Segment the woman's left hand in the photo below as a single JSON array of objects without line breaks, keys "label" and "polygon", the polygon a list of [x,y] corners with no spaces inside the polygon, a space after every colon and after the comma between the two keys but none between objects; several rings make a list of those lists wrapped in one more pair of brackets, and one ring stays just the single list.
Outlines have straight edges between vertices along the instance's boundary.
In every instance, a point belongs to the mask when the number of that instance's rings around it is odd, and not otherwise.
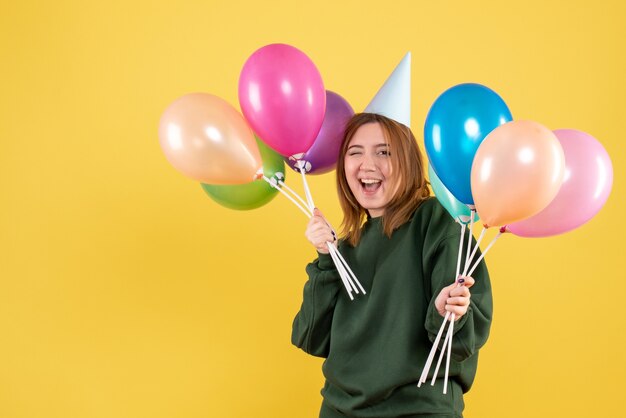
[{"label": "woman's left hand", "polygon": [[435,301],[435,306],[437,310],[442,317],[445,317],[446,312],[455,313],[455,320],[459,320],[462,316],[466,314],[469,307],[471,294],[469,289],[475,282],[473,278],[468,276],[460,276],[455,283],[442,289]]}]

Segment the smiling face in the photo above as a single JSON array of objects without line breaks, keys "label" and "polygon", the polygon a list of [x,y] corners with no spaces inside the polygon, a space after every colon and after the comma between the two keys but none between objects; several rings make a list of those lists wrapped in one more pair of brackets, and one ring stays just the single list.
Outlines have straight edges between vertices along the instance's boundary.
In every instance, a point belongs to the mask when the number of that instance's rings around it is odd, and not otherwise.
[{"label": "smiling face", "polygon": [[389,144],[379,123],[367,123],[358,128],[356,132],[348,144],[344,159],[344,170],[346,179],[352,193],[360,205],[368,212],[371,217],[377,217],[383,214],[393,195],[397,186],[392,175],[392,171]]}]

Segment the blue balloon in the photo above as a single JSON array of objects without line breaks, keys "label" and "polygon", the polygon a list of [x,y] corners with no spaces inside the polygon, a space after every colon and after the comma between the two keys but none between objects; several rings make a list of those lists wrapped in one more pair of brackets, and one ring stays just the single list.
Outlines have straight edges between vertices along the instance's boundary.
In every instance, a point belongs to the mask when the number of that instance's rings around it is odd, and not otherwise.
[{"label": "blue balloon", "polygon": [[512,120],[512,116],[506,104],[499,95],[492,90],[480,84],[467,83],[455,86],[442,93],[433,104],[427,116],[424,129],[425,148],[431,164],[438,177],[450,192],[463,204],[474,205],[470,183],[472,163],[477,150],[484,139],[493,129]]}]

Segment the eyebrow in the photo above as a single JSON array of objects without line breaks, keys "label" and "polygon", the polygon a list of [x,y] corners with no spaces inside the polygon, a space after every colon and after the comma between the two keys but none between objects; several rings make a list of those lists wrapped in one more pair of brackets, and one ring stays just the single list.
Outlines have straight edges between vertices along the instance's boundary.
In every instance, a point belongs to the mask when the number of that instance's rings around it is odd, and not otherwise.
[{"label": "eyebrow", "polygon": [[[382,147],[389,147],[389,144],[385,143],[382,143],[374,145],[375,148]],[[365,148],[361,145],[356,144],[348,147],[348,149],[357,148]]]}]

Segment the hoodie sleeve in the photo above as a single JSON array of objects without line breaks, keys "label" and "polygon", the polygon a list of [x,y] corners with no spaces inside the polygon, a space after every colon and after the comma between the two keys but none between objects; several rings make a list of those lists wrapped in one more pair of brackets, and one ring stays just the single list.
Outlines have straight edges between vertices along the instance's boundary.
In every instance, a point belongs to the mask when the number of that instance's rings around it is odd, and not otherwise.
[{"label": "hoodie sleeve", "polygon": [[309,354],[320,357],[327,357],[330,349],[330,338],[333,315],[339,292],[341,288],[341,280],[330,255],[326,254],[319,254],[319,258],[308,265],[306,269],[309,278],[304,287],[302,305],[294,320],[292,330],[292,343]]},{"label": "hoodie sleeve", "polygon": [[[470,305],[466,314],[459,320],[454,323],[454,329],[452,349],[452,359],[460,362],[472,356],[486,343],[490,329],[493,309],[491,287],[488,271],[483,258],[472,275],[476,282],[470,289],[471,294]],[[426,265],[430,275],[431,294],[426,316],[425,327],[428,332],[430,341],[434,341],[444,319],[437,311],[434,303],[437,296],[443,288],[453,283],[455,279],[460,233],[449,235],[440,240],[428,257]],[[461,266],[461,275],[463,270],[463,262],[465,258],[465,248],[464,248]],[[440,348],[445,338],[446,327],[440,342]],[[472,259],[477,260],[480,255],[480,249]],[[476,243],[472,238],[472,248]]]}]

